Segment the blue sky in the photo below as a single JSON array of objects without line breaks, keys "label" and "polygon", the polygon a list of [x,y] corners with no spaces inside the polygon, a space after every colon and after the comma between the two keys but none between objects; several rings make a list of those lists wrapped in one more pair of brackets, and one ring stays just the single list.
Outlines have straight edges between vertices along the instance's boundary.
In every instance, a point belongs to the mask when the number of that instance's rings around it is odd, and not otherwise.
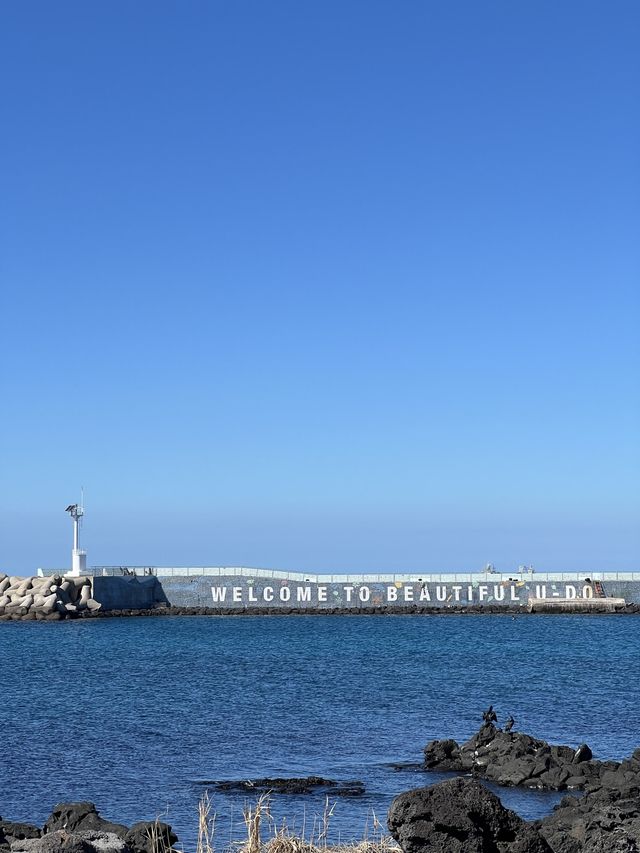
[{"label": "blue sky", "polygon": [[71,529],[63,508],[86,488],[85,543],[92,564],[249,565],[316,570],[471,570],[491,561],[499,567],[640,569],[639,501],[640,141],[640,10],[636,2],[272,2],[23,2],[1,9],[0,366],[1,375],[0,568],[21,572],[68,563]]}]

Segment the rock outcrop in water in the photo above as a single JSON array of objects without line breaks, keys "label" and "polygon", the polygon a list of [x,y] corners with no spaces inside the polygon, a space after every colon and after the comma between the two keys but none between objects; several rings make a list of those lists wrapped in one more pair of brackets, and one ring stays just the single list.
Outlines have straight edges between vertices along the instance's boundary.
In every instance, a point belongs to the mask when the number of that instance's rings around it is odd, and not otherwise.
[{"label": "rock outcrop in water", "polygon": [[51,577],[32,577],[28,578],[10,577],[0,573],[0,620],[39,620],[54,621],[97,612],[102,606],[92,598],[91,580],[87,577],[63,578],[58,575]]},{"label": "rock outcrop in water", "polygon": [[576,748],[553,745],[523,733],[501,731],[492,724],[485,723],[471,739],[461,746],[454,740],[438,740],[428,743],[424,751],[424,769],[469,773],[506,786],[523,786],[544,790],[557,790],[576,789],[588,791],[612,784],[627,783],[629,774],[640,783],[640,762],[597,761],[593,759],[591,750],[585,743]]},{"label": "rock outcrop in water", "polygon": [[388,827],[393,837],[401,846],[404,853],[552,853],[552,849],[535,826],[529,824],[512,811],[505,808],[497,797],[476,780],[457,778],[426,788],[422,788],[402,794],[393,801],[388,814]]},{"label": "rock outcrop in water", "polygon": [[565,796],[550,816],[538,822],[541,834],[545,837],[555,853],[633,853],[640,851],[640,748],[630,758],[620,763],[615,770],[608,769],[601,775],[600,786],[582,796]]},{"label": "rock outcrop in water", "polygon": [[548,817],[530,824],[502,806],[499,799],[476,780],[460,777],[402,794],[394,800],[389,811],[388,825],[392,835],[401,846],[404,853],[638,853],[640,849],[640,789],[634,781],[621,788],[604,786],[582,797],[566,796]]},{"label": "rock outcrop in water", "polygon": [[108,821],[100,816],[94,804],[89,802],[57,804],[42,829],[30,824],[0,820],[0,853],[156,853],[160,850],[169,853],[172,847],[178,840],[170,825],[158,821],[137,823],[130,827]]},{"label": "rock outcrop in water", "polygon": [[[506,786],[519,786],[548,790],[574,789],[585,796],[566,796],[548,817],[533,825],[554,853],[640,853],[640,748],[624,761],[599,761],[594,759],[590,748],[585,743],[577,748],[553,745],[525,734],[499,731],[491,724],[486,724],[463,746],[450,739],[429,742],[425,748],[424,768],[428,770],[450,771],[472,775]],[[438,824],[449,814],[433,811],[431,821]],[[473,846],[459,850],[477,850]],[[439,849],[425,846],[424,850]],[[406,853],[416,853],[405,848]]]},{"label": "rock outcrop in water", "polygon": [[202,782],[200,784],[212,787],[220,791],[234,791],[246,793],[257,792],[296,795],[314,793],[321,793],[327,796],[355,797],[364,795],[365,791],[364,783],[358,780],[343,782],[331,780],[316,776],[307,777],[281,778],[267,778],[243,780],[233,780]]}]

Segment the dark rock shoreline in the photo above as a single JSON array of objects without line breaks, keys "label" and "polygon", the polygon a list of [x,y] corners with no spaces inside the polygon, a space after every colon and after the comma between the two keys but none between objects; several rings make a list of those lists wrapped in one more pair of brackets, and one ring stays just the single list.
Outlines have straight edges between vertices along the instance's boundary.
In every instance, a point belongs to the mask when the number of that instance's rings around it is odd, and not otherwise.
[{"label": "dark rock shoreline", "polygon": [[392,802],[388,815],[388,828],[405,853],[555,853],[536,826],[525,821],[515,813],[503,807],[498,797],[489,791],[478,781],[456,778],[432,786],[403,793]]},{"label": "dark rock shoreline", "polygon": [[[59,610],[37,616],[32,612],[22,612],[19,608],[9,613],[0,613],[0,622],[19,621],[60,621],[70,619],[90,619],[142,617],[211,616],[253,617],[264,616],[357,616],[364,615],[379,616],[402,615],[438,616],[459,615],[499,615],[513,618],[564,615],[568,613],[529,613],[525,607],[518,606],[480,605],[436,607],[422,607],[418,605],[363,607],[349,609],[337,608],[253,607],[182,607],[162,605],[147,609],[87,610],[63,613]],[[585,618],[595,615],[611,617],[640,614],[640,604],[632,603],[619,610],[595,614],[579,612]]]},{"label": "dark rock shoreline", "polygon": [[521,786],[543,790],[561,791],[569,789],[593,792],[602,788],[615,790],[628,788],[632,784],[640,789],[640,748],[623,762],[594,760],[589,745],[583,744],[576,748],[551,744],[523,733],[501,731],[491,723],[485,723],[471,739],[461,746],[454,740],[431,741],[424,749],[424,769],[466,773],[506,786]]},{"label": "dark rock shoreline", "polygon": [[503,806],[498,797],[474,779],[458,777],[428,787],[416,789],[399,795],[390,806],[388,817],[388,828],[405,853],[638,853],[640,849],[640,789],[635,785],[622,789],[598,789],[581,798],[566,796],[548,817],[534,822],[527,822]]},{"label": "dark rock shoreline", "polygon": [[3,820],[0,816],[0,853],[157,853],[161,850],[170,853],[172,847],[178,840],[170,825],[157,821],[137,823],[130,827],[109,821],[100,816],[94,804],[89,802],[63,803],[56,805],[42,828],[34,825]]},{"label": "dark rock shoreline", "polygon": [[[522,733],[501,731],[487,721],[472,738],[461,746],[454,740],[431,741],[425,748],[424,770],[447,771],[466,775],[400,795],[391,805],[388,821],[389,829],[406,853],[439,853],[582,853],[640,853],[640,748],[624,761],[597,761],[585,743],[575,748],[554,745]],[[547,818],[528,823],[502,806],[499,799],[480,783],[480,778],[504,786],[519,786],[544,790],[576,790],[577,795],[566,795]]]},{"label": "dark rock shoreline", "polygon": [[[576,748],[553,745],[525,734],[499,731],[492,723],[487,723],[462,747],[452,740],[431,741],[425,748],[424,770],[452,771],[464,775],[400,794],[390,805],[387,828],[405,853],[640,853],[640,748],[622,762],[596,760],[585,743]],[[178,840],[170,825],[159,822],[139,822],[130,827],[103,819],[92,802],[57,804],[43,827],[0,819],[0,853],[170,853]],[[330,796],[364,794],[362,782],[341,782],[312,776],[304,778],[287,778],[199,783],[220,790],[248,793],[298,794],[318,791]],[[499,798],[480,782],[480,778],[505,786],[519,785],[554,790],[576,787],[580,795],[566,795],[547,817],[530,823],[503,806]]]}]

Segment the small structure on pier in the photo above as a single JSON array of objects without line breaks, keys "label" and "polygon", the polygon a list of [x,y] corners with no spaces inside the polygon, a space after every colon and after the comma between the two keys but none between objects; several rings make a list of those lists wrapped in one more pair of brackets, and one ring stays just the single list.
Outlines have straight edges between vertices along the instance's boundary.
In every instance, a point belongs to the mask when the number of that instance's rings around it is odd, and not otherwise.
[{"label": "small structure on pier", "polygon": [[65,574],[72,577],[77,577],[86,574],[86,551],[81,549],[80,550],[79,535],[80,522],[84,514],[84,509],[82,503],[72,504],[68,505],[65,511],[69,513],[73,523],[73,538],[72,561],[71,571]]}]

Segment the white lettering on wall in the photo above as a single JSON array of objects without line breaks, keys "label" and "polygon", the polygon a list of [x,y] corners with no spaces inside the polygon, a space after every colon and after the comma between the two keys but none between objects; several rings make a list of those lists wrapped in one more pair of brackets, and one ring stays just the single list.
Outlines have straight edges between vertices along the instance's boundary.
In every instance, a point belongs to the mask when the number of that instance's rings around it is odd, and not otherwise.
[{"label": "white lettering on wall", "polygon": [[[377,596],[382,593],[383,601],[386,592],[386,603],[468,602],[469,604],[495,602],[517,604],[521,603],[521,591],[528,595],[529,587],[525,585],[493,583],[472,585],[420,582],[409,582],[405,584],[345,585],[331,583],[317,586],[313,583],[301,584],[291,583],[282,585],[278,582],[271,586],[262,587],[261,583],[246,583],[235,587],[231,579],[228,586],[222,584],[210,587],[213,605],[276,603],[329,603],[338,606],[355,606],[381,600]],[[549,597],[565,597],[571,600],[580,598],[589,599],[594,597],[593,585],[589,583],[539,583],[531,584],[531,595],[543,600]]]},{"label": "white lettering on wall", "polygon": [[368,586],[361,586],[358,591],[360,601],[364,603],[368,601],[370,597],[370,590]]}]

